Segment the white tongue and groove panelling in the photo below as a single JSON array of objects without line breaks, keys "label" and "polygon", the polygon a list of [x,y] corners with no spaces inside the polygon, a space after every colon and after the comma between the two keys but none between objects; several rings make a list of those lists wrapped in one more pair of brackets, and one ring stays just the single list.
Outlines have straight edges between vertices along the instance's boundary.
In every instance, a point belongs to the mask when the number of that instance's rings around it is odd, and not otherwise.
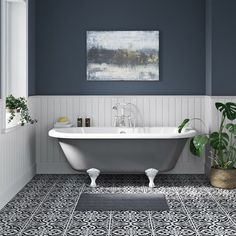
[{"label": "white tongue and groove panelling", "polygon": [[[63,116],[67,116],[71,122],[76,126],[77,118],[82,116],[83,120],[87,117],[91,118],[91,126],[112,126],[113,119],[114,115],[112,109],[115,104],[121,102],[130,102],[137,106],[139,113],[137,121],[137,126],[168,126],[177,126],[183,119],[197,117],[205,121],[206,115],[205,96],[36,96],[36,116],[39,121],[36,133],[36,149],[37,173],[76,173],[68,164],[60,148],[56,139],[48,137],[48,132],[53,126],[58,117]],[[170,173],[204,173],[205,165],[205,158],[197,158],[191,155],[187,145],[186,146],[176,166]],[[193,121],[190,125],[201,131],[205,131],[204,125],[198,121]]]},{"label": "white tongue and groove panelling", "polygon": [[[35,157],[35,132],[36,130],[34,125],[27,125],[23,127],[18,127],[11,131],[7,133],[3,133],[3,123],[5,122],[5,118],[3,101],[0,100],[0,162],[0,209],[30,180],[34,176],[36,168]],[[29,107],[34,108],[35,107],[34,102],[36,99],[31,97],[29,100]],[[33,115],[34,110],[30,109]]]}]

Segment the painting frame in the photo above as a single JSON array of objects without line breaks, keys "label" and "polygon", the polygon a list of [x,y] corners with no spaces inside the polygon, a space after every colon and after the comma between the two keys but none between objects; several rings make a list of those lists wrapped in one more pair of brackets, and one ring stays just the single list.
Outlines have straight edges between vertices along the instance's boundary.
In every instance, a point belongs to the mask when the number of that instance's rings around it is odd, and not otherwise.
[{"label": "painting frame", "polygon": [[87,56],[86,73],[86,77],[87,81],[149,81],[159,81],[159,30],[88,30],[86,33],[86,52]]}]

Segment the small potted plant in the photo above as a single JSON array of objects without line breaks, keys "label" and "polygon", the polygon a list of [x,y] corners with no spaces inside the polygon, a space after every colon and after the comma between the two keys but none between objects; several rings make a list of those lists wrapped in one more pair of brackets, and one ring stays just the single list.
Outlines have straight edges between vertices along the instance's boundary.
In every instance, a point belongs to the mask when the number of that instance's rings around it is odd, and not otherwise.
[{"label": "small potted plant", "polygon": [[29,113],[29,112],[26,99],[23,97],[21,97],[17,98],[12,95],[10,95],[6,97],[6,108],[8,116],[7,115],[8,123],[14,122],[15,124],[19,124],[22,126],[23,126],[27,123],[33,124],[37,122],[37,120],[36,119],[32,119]]},{"label": "small potted plant", "polygon": [[[201,156],[205,149],[206,144],[210,146],[210,154],[209,156],[212,162],[212,166],[210,176],[210,182],[213,186],[227,189],[236,188],[236,171],[235,167],[236,161],[236,124],[232,123],[236,120],[236,104],[231,102],[225,103],[226,104],[217,102],[215,105],[216,109],[221,112],[221,120],[220,125],[218,131],[211,132],[210,134],[201,134],[196,136],[191,139],[190,144],[190,152],[196,156]],[[185,119],[178,127],[179,134],[185,126],[190,122],[190,119]]]}]

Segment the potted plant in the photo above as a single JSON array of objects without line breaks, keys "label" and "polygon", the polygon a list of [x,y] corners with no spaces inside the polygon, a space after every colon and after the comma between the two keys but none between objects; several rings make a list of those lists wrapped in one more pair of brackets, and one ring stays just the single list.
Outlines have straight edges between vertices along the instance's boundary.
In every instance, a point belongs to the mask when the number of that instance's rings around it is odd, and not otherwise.
[{"label": "potted plant", "polygon": [[[210,154],[209,156],[212,162],[210,177],[210,183],[216,187],[229,189],[236,188],[236,170],[234,166],[236,163],[236,124],[232,123],[236,120],[236,104],[231,102],[225,103],[221,103],[217,102],[215,105],[216,109],[221,112],[221,120],[219,130],[212,132],[208,134],[201,134],[196,136],[191,139],[190,144],[190,152],[196,156],[201,156],[205,149],[206,144],[210,146]],[[190,122],[190,119],[185,119],[178,127],[179,134],[185,126]]]},{"label": "potted plant", "polygon": [[32,119],[29,113],[29,112],[26,99],[23,97],[21,97],[17,98],[12,95],[10,95],[6,97],[6,107],[8,115],[8,123],[10,123],[14,121],[15,124],[21,124],[21,126],[25,126],[23,125],[27,123],[33,124],[37,122],[37,120],[36,119]]}]

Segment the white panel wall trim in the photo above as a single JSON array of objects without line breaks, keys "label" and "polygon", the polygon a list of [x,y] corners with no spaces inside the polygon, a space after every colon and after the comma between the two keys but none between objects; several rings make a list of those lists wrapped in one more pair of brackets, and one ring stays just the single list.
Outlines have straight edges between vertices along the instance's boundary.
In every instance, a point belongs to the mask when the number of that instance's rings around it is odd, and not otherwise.
[{"label": "white panel wall trim", "polygon": [[[177,126],[185,117],[198,117],[205,120],[206,116],[205,100],[206,96],[36,96],[36,116],[39,120],[36,133],[36,151],[37,173],[76,173],[68,164],[60,147],[57,140],[52,138],[48,137],[48,132],[53,126],[53,124],[59,116],[67,116],[75,126],[78,117],[90,117],[92,126],[111,126],[113,117],[112,110],[112,106],[119,102],[130,102],[136,105],[143,119],[139,115],[137,125],[154,126]],[[186,146],[175,168],[167,173],[204,173],[205,167],[205,158],[197,158],[191,155],[186,144]],[[195,120],[191,125],[201,131],[205,131],[204,125]]]},{"label": "white panel wall trim", "polygon": [[[35,174],[36,170],[35,151],[35,133],[36,129],[34,125],[27,125],[23,127],[20,127],[8,133],[0,133],[0,209],[30,180]],[[30,96],[29,101],[29,107],[32,115],[35,115],[34,112],[36,98]],[[0,100],[0,109],[1,113],[0,118],[0,124],[3,124],[4,114],[3,100]]]}]

